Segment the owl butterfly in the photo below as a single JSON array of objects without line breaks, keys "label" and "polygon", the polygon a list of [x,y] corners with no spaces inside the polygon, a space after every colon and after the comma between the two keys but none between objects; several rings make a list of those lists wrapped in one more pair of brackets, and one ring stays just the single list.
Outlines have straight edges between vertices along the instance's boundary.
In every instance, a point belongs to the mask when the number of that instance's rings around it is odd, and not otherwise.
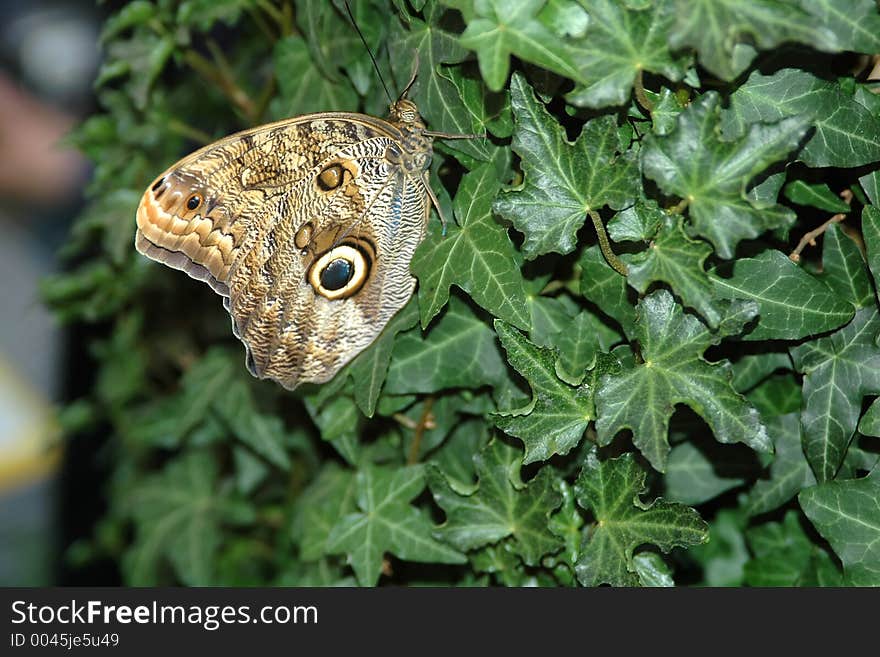
[{"label": "owl butterfly", "polygon": [[232,319],[233,333],[245,344],[247,368],[256,377],[272,379],[291,390],[303,383],[325,383],[378,336],[393,315],[407,303],[417,283],[408,270],[413,253],[425,235],[432,202],[438,203],[428,183],[433,137],[471,137],[429,132],[406,91],[391,106],[387,120],[356,113],[328,112],[300,116],[234,134],[189,155],[159,176],[143,195],[137,213],[136,249],[141,253],[206,283],[220,295]]}]

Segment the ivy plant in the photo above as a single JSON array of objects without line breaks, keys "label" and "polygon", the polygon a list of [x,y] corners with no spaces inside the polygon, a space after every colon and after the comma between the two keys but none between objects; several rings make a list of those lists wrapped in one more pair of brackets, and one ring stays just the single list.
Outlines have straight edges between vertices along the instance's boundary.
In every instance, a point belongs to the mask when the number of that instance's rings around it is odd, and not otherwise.
[{"label": "ivy plant", "polygon": [[[880,585],[880,83],[880,10],[875,0],[350,0],[351,14],[376,61],[375,68],[342,0],[133,0],[107,18],[101,39],[105,59],[95,84],[100,109],[69,137],[95,162],[87,203],[62,253],[66,271],[44,282],[45,300],[87,340],[93,369],[86,389],[61,413],[73,449],[92,450],[102,465],[107,506],[88,539],[70,547],[70,559],[111,559],[124,583],[207,585]],[[389,104],[379,74],[399,93],[415,63],[419,72],[410,94],[431,130],[475,135],[471,140],[436,140],[431,183],[450,222],[444,233],[436,215],[411,264],[418,291],[375,342],[327,384],[290,391],[249,376],[219,300],[207,287],[136,255],[134,214],[141,193],[155,176],[183,154],[240,129],[313,111],[361,111],[382,117]],[[76,437],[102,435],[100,449]]]}]

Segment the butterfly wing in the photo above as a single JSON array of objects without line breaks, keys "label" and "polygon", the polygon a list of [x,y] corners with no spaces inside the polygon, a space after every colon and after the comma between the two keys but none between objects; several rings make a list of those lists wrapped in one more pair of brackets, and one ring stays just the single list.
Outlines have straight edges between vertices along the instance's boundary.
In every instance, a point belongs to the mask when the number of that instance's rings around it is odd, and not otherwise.
[{"label": "butterfly wing", "polygon": [[400,165],[401,135],[394,125],[366,115],[327,113],[300,117],[234,135],[202,149],[169,168],[144,194],[137,215],[136,247],[141,253],[204,281],[224,297],[224,305],[232,316],[234,332],[247,347],[247,365],[255,376],[272,379],[291,389],[302,383],[327,381],[345,364],[371,343],[409,298],[416,283],[408,270],[411,257],[424,234],[431,206],[422,174]]}]

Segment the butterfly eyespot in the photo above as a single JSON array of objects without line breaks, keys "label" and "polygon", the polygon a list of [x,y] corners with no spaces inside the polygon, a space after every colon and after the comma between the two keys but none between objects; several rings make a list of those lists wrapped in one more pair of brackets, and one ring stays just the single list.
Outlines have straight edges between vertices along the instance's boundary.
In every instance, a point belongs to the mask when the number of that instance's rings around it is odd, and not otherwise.
[{"label": "butterfly eyespot", "polygon": [[350,244],[342,244],[330,250],[317,259],[309,269],[308,280],[317,294],[331,300],[347,298],[353,295],[359,291],[367,279],[370,271],[371,259],[365,250]]},{"label": "butterfly eyespot", "polygon": [[387,147],[385,151],[385,158],[389,163],[394,164],[398,164],[401,162],[402,154],[399,148],[392,144]]},{"label": "butterfly eyespot", "polygon": [[294,242],[297,248],[304,249],[311,243],[313,232],[313,223],[308,222],[298,229],[294,237]]},{"label": "butterfly eyespot", "polygon": [[354,272],[354,266],[350,261],[343,258],[339,258],[330,262],[323,270],[320,275],[320,281],[323,288],[330,291],[336,291],[346,286],[351,279]]},{"label": "butterfly eyespot", "polygon": [[191,211],[196,210],[200,206],[202,202],[202,197],[198,194],[193,194],[188,197],[186,204],[186,208]]},{"label": "butterfly eyespot", "polygon": [[327,192],[336,189],[342,184],[344,177],[344,169],[340,164],[336,163],[329,166],[324,169],[318,174],[317,183],[321,190]]}]

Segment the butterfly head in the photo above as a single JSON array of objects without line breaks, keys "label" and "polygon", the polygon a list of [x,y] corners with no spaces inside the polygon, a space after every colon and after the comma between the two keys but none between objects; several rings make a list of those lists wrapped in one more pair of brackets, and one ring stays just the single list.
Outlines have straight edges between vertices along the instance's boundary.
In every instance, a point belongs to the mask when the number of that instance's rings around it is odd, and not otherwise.
[{"label": "butterfly head", "polygon": [[405,98],[401,98],[392,104],[390,108],[389,117],[391,122],[412,125],[416,127],[424,128],[424,124],[420,115],[418,108],[414,102]]}]

